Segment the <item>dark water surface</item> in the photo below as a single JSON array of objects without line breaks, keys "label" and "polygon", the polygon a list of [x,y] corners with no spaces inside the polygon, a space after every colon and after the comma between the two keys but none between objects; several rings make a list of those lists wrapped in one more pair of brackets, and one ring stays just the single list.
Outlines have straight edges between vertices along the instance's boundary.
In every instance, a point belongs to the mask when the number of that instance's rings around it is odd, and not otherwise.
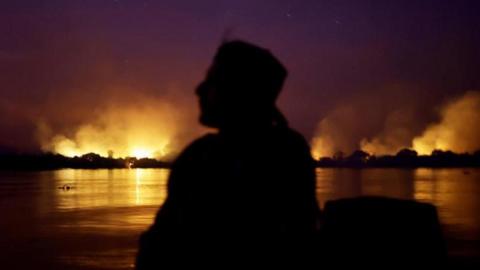
[{"label": "dark water surface", "polygon": [[[158,208],[166,197],[166,181],[169,171],[164,169],[143,169],[81,170],[66,169],[66,170],[35,172],[0,172],[0,269],[132,269],[137,246],[137,240],[140,233],[147,228]],[[477,261],[480,256],[480,169],[317,169],[317,197],[322,207],[326,200],[364,195],[377,195],[418,200],[435,204],[438,208],[440,217],[448,243],[449,252],[451,256]]]}]

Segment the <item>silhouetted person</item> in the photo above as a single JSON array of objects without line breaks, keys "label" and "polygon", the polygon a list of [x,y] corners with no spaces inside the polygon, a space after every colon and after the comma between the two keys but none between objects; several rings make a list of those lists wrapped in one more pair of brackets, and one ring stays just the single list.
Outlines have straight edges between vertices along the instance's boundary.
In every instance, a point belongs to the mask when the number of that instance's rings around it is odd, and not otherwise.
[{"label": "silhouetted person", "polygon": [[185,265],[222,267],[227,269],[231,266],[258,264],[275,265],[304,262],[310,256],[318,211],[315,195],[315,171],[308,144],[300,134],[289,128],[285,119],[275,106],[275,102],[287,75],[287,70],[268,50],[240,41],[231,41],[220,46],[205,79],[197,88],[201,112],[200,121],[203,125],[217,129],[217,133],[208,134],[198,139],[185,149],[173,164],[168,183],[168,198],[157,214],[154,224],[141,237],[137,263],[137,269],[178,268]]}]

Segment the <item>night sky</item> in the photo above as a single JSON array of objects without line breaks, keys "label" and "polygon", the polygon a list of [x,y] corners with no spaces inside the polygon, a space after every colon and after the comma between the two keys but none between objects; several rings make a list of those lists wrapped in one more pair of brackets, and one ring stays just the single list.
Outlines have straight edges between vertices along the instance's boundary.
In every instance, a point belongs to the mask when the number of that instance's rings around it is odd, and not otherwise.
[{"label": "night sky", "polygon": [[[27,151],[47,149],[41,145],[57,134],[73,139],[79,127],[91,124],[101,130],[105,122],[97,122],[99,115],[138,108],[148,103],[149,108],[155,108],[157,102],[161,103],[162,121],[176,122],[174,135],[178,148],[203,132],[196,121],[198,112],[194,88],[203,77],[217,47],[226,39],[242,39],[270,49],[288,68],[289,76],[278,103],[288,118],[291,126],[298,130],[310,141],[334,123],[338,132],[346,134],[333,150],[349,151],[360,146],[362,142],[378,139],[410,148],[413,137],[421,135],[433,123],[441,121],[441,111],[453,100],[463,97],[468,92],[475,98],[480,86],[480,2],[456,0],[376,1],[339,0],[335,1],[292,1],[276,0],[198,1],[168,0],[162,1],[116,0],[52,1],[0,1],[0,147]],[[401,132],[400,141],[390,142],[389,129]],[[470,119],[468,125],[480,124],[478,114]],[[475,133],[465,140],[475,140]],[[403,128],[397,129],[399,121]]]}]

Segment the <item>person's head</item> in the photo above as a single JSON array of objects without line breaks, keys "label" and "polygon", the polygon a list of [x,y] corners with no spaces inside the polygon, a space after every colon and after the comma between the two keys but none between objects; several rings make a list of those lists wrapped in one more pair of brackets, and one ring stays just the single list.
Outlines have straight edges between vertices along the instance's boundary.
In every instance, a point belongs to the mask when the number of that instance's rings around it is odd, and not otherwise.
[{"label": "person's head", "polygon": [[280,116],[275,106],[276,99],[283,85],[287,72],[283,65],[267,50],[242,41],[229,41],[220,46],[208,71],[206,78],[197,88],[196,92],[199,97],[201,113],[200,122],[207,126],[217,128],[245,127],[249,125],[270,124],[276,121],[281,121]]}]

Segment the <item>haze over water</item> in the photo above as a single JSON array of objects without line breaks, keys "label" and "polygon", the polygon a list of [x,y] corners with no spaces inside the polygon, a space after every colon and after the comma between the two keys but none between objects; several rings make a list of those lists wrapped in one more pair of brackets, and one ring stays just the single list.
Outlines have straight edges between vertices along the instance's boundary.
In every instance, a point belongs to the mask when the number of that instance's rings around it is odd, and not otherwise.
[{"label": "haze over water", "polygon": [[[138,235],[149,226],[158,208],[166,197],[166,184],[169,171],[164,169],[144,169],[82,170],[65,169],[65,170],[34,172],[0,172],[0,210],[2,214],[0,221],[0,265],[6,269],[30,269],[34,267],[40,269],[132,269],[137,247]],[[480,198],[480,169],[317,169],[317,198],[322,207],[327,200],[364,195],[377,195],[417,200],[432,203],[437,206],[448,244],[450,254],[456,257],[470,257],[476,260],[480,257]]]}]

